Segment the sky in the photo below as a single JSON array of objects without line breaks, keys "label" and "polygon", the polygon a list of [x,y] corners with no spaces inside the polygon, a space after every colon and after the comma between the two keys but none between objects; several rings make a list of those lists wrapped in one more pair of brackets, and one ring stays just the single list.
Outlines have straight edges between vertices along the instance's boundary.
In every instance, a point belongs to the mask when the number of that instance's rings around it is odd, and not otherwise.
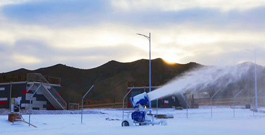
[{"label": "sky", "polygon": [[247,61],[254,61],[255,55],[257,59],[257,64],[265,65],[264,56],[265,58],[265,25],[265,0],[0,0],[0,72],[6,72],[22,68],[33,70],[38,68],[51,66],[59,63],[78,68],[85,69],[93,68],[101,65],[111,60],[126,62],[149,58],[149,42],[147,38],[137,35],[136,33],[147,35],[151,32],[151,47],[152,59],[161,58],[170,63],[183,63],[196,62],[205,65],[228,65],[241,63]]}]

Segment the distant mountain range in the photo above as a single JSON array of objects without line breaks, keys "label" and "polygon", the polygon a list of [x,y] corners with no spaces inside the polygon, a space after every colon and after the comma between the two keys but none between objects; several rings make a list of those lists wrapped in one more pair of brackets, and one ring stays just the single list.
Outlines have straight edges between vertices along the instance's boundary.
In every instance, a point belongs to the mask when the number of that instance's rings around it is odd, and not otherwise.
[{"label": "distant mountain range", "polygon": [[[35,70],[20,69],[6,73],[1,73],[0,75],[10,76],[18,74],[36,73],[40,73],[45,76],[49,76],[61,78],[61,82],[62,90],[61,95],[67,102],[72,103],[81,103],[82,97],[90,87],[94,84],[95,87],[87,97],[87,98],[96,103],[101,103],[120,102],[128,90],[128,86],[148,86],[149,78],[149,61],[144,59],[143,59],[127,63],[123,63],[115,61],[110,61],[96,68],[90,69],[80,69],[60,64],[55,65],[50,67],[42,68]],[[202,65],[192,62],[185,64],[176,64],[178,63],[170,64],[166,63],[163,59],[160,58],[152,60],[152,86],[159,86],[164,84],[176,77],[180,76],[183,73],[196,68],[202,67]]]}]

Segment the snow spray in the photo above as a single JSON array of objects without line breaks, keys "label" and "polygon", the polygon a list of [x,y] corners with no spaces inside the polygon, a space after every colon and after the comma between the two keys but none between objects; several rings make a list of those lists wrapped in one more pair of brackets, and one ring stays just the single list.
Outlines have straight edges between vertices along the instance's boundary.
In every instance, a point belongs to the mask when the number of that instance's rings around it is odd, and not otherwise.
[{"label": "snow spray", "polygon": [[[212,91],[216,91],[219,89],[224,89],[228,87],[229,85],[233,84],[237,84],[241,80],[246,80],[248,79],[253,81],[254,79],[254,66],[256,66],[252,63],[243,63],[241,64],[232,66],[216,67],[205,67],[194,70],[186,73],[180,77],[175,78],[174,80],[163,86],[149,93],[148,92],[148,96],[151,101],[157,99],[176,94],[180,93],[184,93],[188,91],[191,92],[197,92],[202,91],[213,87],[218,89],[212,89]],[[240,86],[236,86],[240,89],[244,89],[246,87],[246,83],[240,83]],[[257,67],[257,74],[260,75],[263,68],[261,66]],[[254,82],[252,83],[252,82],[249,84],[253,84],[252,86],[252,90],[254,86]]]}]

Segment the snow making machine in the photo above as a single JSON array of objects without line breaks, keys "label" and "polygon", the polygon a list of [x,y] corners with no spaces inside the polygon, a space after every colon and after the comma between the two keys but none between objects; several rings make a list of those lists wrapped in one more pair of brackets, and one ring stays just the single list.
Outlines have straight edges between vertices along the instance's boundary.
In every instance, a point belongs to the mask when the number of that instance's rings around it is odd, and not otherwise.
[{"label": "snow making machine", "polygon": [[134,109],[134,111],[133,112],[128,114],[126,118],[123,118],[121,126],[127,126],[140,125],[138,126],[147,125],[165,125],[168,123],[164,120],[158,120],[153,113],[152,115],[150,109],[146,109],[146,106],[152,101],[149,101],[148,95],[145,91],[144,93],[142,93],[133,97],[131,97],[131,102]]}]

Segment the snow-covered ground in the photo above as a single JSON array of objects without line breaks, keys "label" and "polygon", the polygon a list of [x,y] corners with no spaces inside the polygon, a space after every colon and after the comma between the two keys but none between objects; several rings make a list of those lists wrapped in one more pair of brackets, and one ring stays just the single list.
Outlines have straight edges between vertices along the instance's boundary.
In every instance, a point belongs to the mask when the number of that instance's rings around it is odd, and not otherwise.
[{"label": "snow-covered ground", "polygon": [[[81,115],[76,111],[65,111],[65,113],[61,111],[53,112],[53,114],[48,111],[38,111],[37,114],[31,115],[31,123],[37,126],[37,128],[30,127],[26,124],[21,122],[17,122],[13,124],[7,121],[8,117],[7,115],[0,115],[0,135],[17,135],[21,134],[30,135],[265,135],[265,113],[255,113],[254,116],[252,111],[245,109],[236,109],[235,111],[236,117],[233,116],[233,109],[229,108],[214,107],[212,118],[211,117],[211,112],[210,108],[192,109],[188,110],[188,119],[187,116],[187,110],[161,109],[157,110],[159,114],[172,114],[175,119],[167,119],[168,125],[164,126],[160,125],[150,126],[141,126],[121,127],[121,121],[119,121],[122,117],[122,110],[116,109],[95,109],[85,110],[85,114],[83,116],[83,124],[81,124]],[[22,115],[27,122],[29,118],[28,115]],[[152,113],[156,113],[155,109]]]}]

